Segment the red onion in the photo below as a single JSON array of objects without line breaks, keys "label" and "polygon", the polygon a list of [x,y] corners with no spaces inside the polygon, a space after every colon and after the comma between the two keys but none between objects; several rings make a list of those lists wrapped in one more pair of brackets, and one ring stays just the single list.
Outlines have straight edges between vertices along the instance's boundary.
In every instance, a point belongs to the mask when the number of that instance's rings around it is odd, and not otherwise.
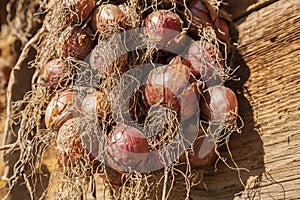
[{"label": "red onion", "polygon": [[182,30],[183,23],[179,16],[175,13],[172,12],[168,10],[159,10],[153,12],[149,15],[148,15],[144,21],[144,25],[146,33],[148,34],[151,40],[158,41],[159,44],[158,47],[161,48],[165,46],[177,36],[179,35]]},{"label": "red onion", "polygon": [[183,63],[187,65],[191,69],[191,73],[197,78],[201,78],[202,80],[206,82],[212,79],[220,78],[219,71],[223,67],[224,63],[223,64],[222,56],[220,52],[216,46],[204,40],[200,40],[202,41],[196,41],[192,42],[188,50],[187,54]]},{"label": "red onion", "polygon": [[[88,150],[83,142],[83,140],[80,135],[82,132],[83,127],[81,127],[83,119],[79,118],[72,118],[67,121],[63,124],[59,130],[56,141],[56,154],[59,166],[64,169],[66,169],[66,172],[71,172],[79,163],[83,163],[88,167],[86,168],[90,170],[93,168],[100,162],[96,160],[94,153],[98,152],[92,152]],[[97,149],[99,146],[97,139],[89,138],[93,142],[91,147]],[[88,137],[93,137],[93,134],[89,134]]]},{"label": "red onion", "polygon": [[99,75],[105,78],[106,78],[112,75],[125,73],[124,72],[128,69],[127,59],[128,61],[128,54],[126,53],[122,53],[121,47],[122,43],[121,45],[117,40],[116,42],[112,44],[108,44],[105,42],[103,42],[97,45],[93,50],[90,57],[90,64],[94,72]]},{"label": "red onion", "polygon": [[64,91],[56,94],[51,100],[48,105],[45,112],[45,123],[47,128],[50,128],[54,130],[59,130],[60,127],[68,120],[75,117],[79,116],[80,112],[80,101],[77,97],[77,92],[75,91],[67,90],[69,91]]},{"label": "red onion", "polygon": [[118,6],[111,4],[106,4],[99,7],[94,11],[92,21],[92,27],[94,32],[98,32],[106,38],[112,35],[113,33],[120,32],[121,30],[126,28],[126,16]]},{"label": "red onion", "polygon": [[149,106],[160,104],[169,108],[177,112],[180,110],[180,106],[178,97],[189,84],[190,76],[190,70],[185,65],[179,64],[170,64],[172,65],[167,65],[159,67],[151,71],[147,79],[145,87],[145,98]]},{"label": "red onion", "polygon": [[199,108],[200,92],[200,87],[195,83],[193,83],[187,87],[179,96],[180,106],[181,104],[181,110],[180,115],[181,121],[184,121],[193,116],[196,112],[200,110]]},{"label": "red onion", "polygon": [[[111,164],[114,168],[119,170],[117,171],[122,171],[119,166],[122,165],[133,166],[140,165],[142,168],[146,163],[147,154],[144,154],[149,152],[149,147],[148,142],[145,137],[144,134],[137,129],[126,125],[118,125],[112,129],[112,130],[109,134],[109,143],[114,160]],[[133,153],[135,154],[128,154]]]},{"label": "red onion", "polygon": [[62,3],[62,5],[66,8],[71,10],[72,11],[71,15],[72,19],[79,21],[82,21],[86,19],[89,15],[95,6],[95,0],[63,0]]},{"label": "red onion", "polygon": [[46,63],[46,64],[42,70],[40,76],[39,81],[43,86],[47,87],[50,91],[63,87],[67,85],[67,80],[66,80],[68,76],[71,72],[70,68],[66,62],[64,60],[60,59],[54,59]]},{"label": "red onion", "polygon": [[110,105],[108,100],[104,93],[100,92],[101,91],[96,91],[96,92],[89,94],[83,99],[82,105],[81,107],[82,113],[86,115],[91,114],[99,116],[103,118],[106,118],[110,113]]},{"label": "red onion", "polygon": [[61,35],[59,39],[57,44],[57,48],[58,54],[62,56],[62,57],[66,57],[71,56],[79,59],[83,59],[87,56],[91,49],[94,45],[94,43],[92,39],[91,31],[89,27],[82,28],[77,26],[73,26],[75,27],[69,27],[64,30]]},{"label": "red onion", "polygon": [[[193,150],[188,150],[188,157],[190,165],[194,167],[198,167],[203,168],[210,165],[215,161],[216,157],[215,148],[215,144],[212,139],[209,139],[205,134],[202,129],[199,129],[198,133],[193,142],[191,149]],[[185,153],[179,157],[180,162],[187,162],[187,157]]]},{"label": "red onion", "polygon": [[189,33],[192,37],[197,38],[198,38],[198,32],[199,27],[201,27],[212,26],[213,22],[209,11],[207,7],[207,6],[211,7],[212,6],[208,4],[201,0],[193,0],[188,3],[188,8],[190,11],[192,15],[191,18],[192,23],[189,29]]},{"label": "red onion", "polygon": [[231,123],[237,119],[238,115],[238,102],[235,93],[230,89],[224,86],[214,86],[216,87],[211,87],[206,90],[203,95],[204,99],[200,102],[201,117],[206,120],[211,120],[213,121],[228,124],[226,123]]},{"label": "red onion", "polygon": [[230,33],[229,26],[231,22],[232,22],[230,17],[228,13],[223,10],[219,10],[221,11],[218,14],[218,18],[217,18],[215,23],[214,26],[216,32],[217,38],[226,43],[227,44],[229,44],[230,40]]}]

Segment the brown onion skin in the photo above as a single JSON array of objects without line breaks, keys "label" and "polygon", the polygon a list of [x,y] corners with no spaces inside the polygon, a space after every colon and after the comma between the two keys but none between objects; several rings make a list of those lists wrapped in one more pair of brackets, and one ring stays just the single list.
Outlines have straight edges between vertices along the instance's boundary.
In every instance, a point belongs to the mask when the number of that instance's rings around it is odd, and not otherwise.
[{"label": "brown onion skin", "polygon": [[45,65],[40,74],[39,82],[44,86],[48,88],[49,90],[50,91],[54,91],[52,90],[58,89],[67,85],[67,81],[63,79],[65,79],[71,74],[71,70],[67,63],[62,59],[55,59],[51,60]]},{"label": "brown onion skin", "polygon": [[[187,150],[188,156],[185,153],[180,156],[179,161],[182,162],[187,162],[187,156],[188,157],[190,165],[193,167],[197,167],[202,168],[206,167],[210,165],[215,161],[217,156],[215,152],[215,146],[214,142],[210,140],[206,140],[207,142],[208,143],[203,143],[206,137],[204,131],[200,128],[192,144],[191,149],[193,150]],[[207,148],[207,150],[205,153],[206,155],[200,157],[199,154],[202,149],[201,153],[202,155]],[[206,148],[203,147],[203,145],[206,145]]]},{"label": "brown onion skin", "polygon": [[231,123],[236,121],[238,116],[238,102],[235,94],[231,89],[224,86],[216,86],[212,87],[209,87],[203,94],[203,99],[200,103],[201,117],[205,120],[207,121],[212,120],[216,122],[225,123]]},{"label": "brown onion skin", "polygon": [[105,119],[106,118],[111,114],[109,101],[108,100],[104,93],[100,92],[101,91],[97,91],[87,95],[83,100],[82,103],[81,110],[84,115],[95,115]]},{"label": "brown onion skin", "polygon": [[149,36],[150,38],[154,37],[155,41],[157,39],[159,44],[158,45],[159,49],[165,46],[177,36],[181,33],[183,27],[183,23],[181,19],[177,14],[172,12],[168,10],[157,10],[148,15],[144,21],[144,27],[146,32]]},{"label": "brown onion skin", "polygon": [[[184,59],[183,63],[189,67],[191,71],[191,72],[197,79],[201,78],[202,80],[206,82],[213,79],[220,78],[218,73],[220,69],[224,68],[224,64],[221,52],[213,44],[203,40],[200,41],[193,41],[190,45],[186,56]],[[219,62],[216,60],[219,59]]]},{"label": "brown onion skin", "polygon": [[63,7],[69,9],[72,11],[71,16],[72,19],[78,21],[82,21],[86,19],[92,11],[95,6],[95,0],[63,0],[62,3]]},{"label": "brown onion skin", "polygon": [[95,10],[93,14],[92,21],[92,28],[95,33],[98,32],[102,35],[104,34],[105,38],[106,38],[112,35],[115,31],[118,32],[122,31],[122,30],[126,29],[126,17],[122,10],[117,6],[112,4],[104,4],[106,5],[102,5]]},{"label": "brown onion skin", "polygon": [[[80,162],[85,164],[85,165],[90,167],[89,172],[99,164],[99,161],[93,156],[91,152],[88,151],[82,142],[80,135],[81,133],[79,129],[80,124],[84,120],[80,118],[72,118],[67,121],[63,124],[59,130],[56,140],[56,156],[58,161],[58,165],[68,173],[72,171],[76,166]],[[100,146],[96,142],[92,144],[94,145]],[[93,140],[93,142],[96,141],[98,140]]]},{"label": "brown onion skin", "polygon": [[94,45],[94,41],[92,39],[92,34],[91,30],[88,26],[84,28],[78,27],[79,26],[76,26],[72,27],[67,27],[62,33],[59,39],[57,44],[57,48],[58,54],[64,58],[71,56],[82,60],[86,57]]},{"label": "brown onion skin", "polygon": [[56,131],[59,130],[62,125],[68,120],[72,118],[76,117],[80,115],[80,99],[78,99],[76,91],[68,90],[56,94],[51,100],[48,105],[45,112],[45,123],[47,128],[50,128]]},{"label": "brown onion skin", "polygon": [[147,79],[145,87],[145,97],[146,101],[149,106],[160,104],[169,108],[179,113],[180,107],[180,103],[178,97],[188,85],[190,80],[190,71],[188,67],[182,64],[170,64],[172,65],[167,65],[159,67],[151,71]]},{"label": "brown onion skin", "polygon": [[[115,162],[111,163],[114,169],[119,171],[123,171],[117,165],[123,164],[130,163],[130,165],[134,164],[138,164],[142,166],[146,164],[146,157],[145,153],[149,153],[149,147],[148,142],[143,133],[137,129],[133,127],[125,125],[116,125],[109,134],[108,138],[108,142],[112,150],[112,155],[114,158]],[[138,153],[133,155],[128,154],[127,152]]]}]

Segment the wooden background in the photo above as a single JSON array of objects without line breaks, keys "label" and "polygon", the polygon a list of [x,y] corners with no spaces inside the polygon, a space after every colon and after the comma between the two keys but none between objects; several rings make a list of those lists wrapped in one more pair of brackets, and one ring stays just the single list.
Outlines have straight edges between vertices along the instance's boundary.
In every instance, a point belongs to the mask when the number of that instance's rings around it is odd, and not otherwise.
[{"label": "wooden background", "polygon": [[[222,163],[218,163],[216,172],[210,170],[204,180],[207,190],[203,187],[196,188],[193,192],[191,199],[277,199],[300,199],[300,68],[300,0],[229,0],[226,9],[232,14],[236,28],[235,38],[237,38],[237,54],[235,58],[234,66],[240,66],[236,74],[241,77],[240,85],[229,83],[237,93],[240,105],[240,114],[245,124],[242,133],[232,135],[229,146],[235,161],[240,168],[248,168],[249,172],[241,170],[241,180],[246,186],[242,185],[237,172],[228,168]],[[229,157],[224,148],[223,155]]]},{"label": "wooden background", "polygon": [[[245,125],[241,134],[232,134],[229,146],[234,160],[239,167],[249,169],[237,171],[230,169],[223,162],[218,162],[216,172],[213,167],[207,171],[202,185],[193,189],[190,199],[223,199],[227,200],[252,199],[300,199],[300,66],[300,0],[228,0],[226,8],[233,16],[235,27],[234,35],[237,45],[235,59],[233,66],[239,66],[236,75],[242,79],[236,83],[228,83],[235,91],[238,97],[240,106],[240,113]],[[228,158],[228,165],[234,166],[224,146],[222,150],[222,155]]]}]

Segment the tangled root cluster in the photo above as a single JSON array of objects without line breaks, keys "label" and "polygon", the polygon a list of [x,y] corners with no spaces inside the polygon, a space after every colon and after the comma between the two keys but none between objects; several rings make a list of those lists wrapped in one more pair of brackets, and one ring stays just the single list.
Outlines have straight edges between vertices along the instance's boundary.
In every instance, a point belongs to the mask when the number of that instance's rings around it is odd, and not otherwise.
[{"label": "tangled root cluster", "polygon": [[[126,28],[111,26],[103,32],[91,32],[92,13],[85,19],[73,10],[77,1],[51,0],[46,2],[35,0],[30,3],[40,7],[41,11],[22,18],[24,20],[35,14],[40,15],[43,22],[37,33],[26,44],[17,64],[18,67],[26,67],[34,69],[31,88],[22,99],[11,104],[8,127],[8,133],[16,136],[16,140],[6,151],[6,155],[17,153],[19,157],[17,162],[10,165],[13,174],[8,180],[8,190],[12,190],[20,180],[24,182],[32,199],[50,197],[61,199],[85,199],[96,195],[96,179],[100,177],[106,180],[104,185],[115,199],[173,199],[173,195],[179,192],[187,198],[193,186],[201,183],[203,176],[203,167],[192,167],[189,161],[194,141],[207,136],[213,137],[214,141],[213,154],[217,153],[217,146],[227,141],[231,133],[239,130],[235,121],[223,124],[217,132],[209,133],[211,122],[199,117],[200,111],[191,117],[199,128],[191,126],[188,120],[182,124],[176,111],[162,103],[151,105],[145,103],[143,84],[145,71],[135,70],[131,73],[124,73],[143,65],[147,65],[149,71],[156,69],[158,62],[162,65],[169,63],[175,54],[159,50],[156,41],[142,31],[135,32],[125,31],[125,29],[132,30],[143,26],[143,20],[148,14],[160,9],[169,10],[176,13],[182,18],[184,26],[181,33],[175,37],[175,46],[170,45],[165,50],[172,49],[177,45],[182,48],[190,27],[196,27],[196,39],[203,49],[208,49],[206,45],[210,44],[209,52],[214,58],[215,73],[210,78],[220,75],[222,82],[230,79],[230,69],[227,65],[227,43],[218,39],[214,27],[194,23],[186,1],[164,0],[149,1],[145,0],[109,1],[96,1],[94,5],[99,6],[109,3],[118,4],[126,17]],[[130,167],[126,170],[120,170],[123,166],[109,150],[110,132],[119,124],[131,125],[133,123],[137,124],[145,135],[149,146],[149,152],[159,152],[158,156],[146,158],[145,168],[156,168],[159,162],[163,167],[152,171],[142,172]],[[65,108],[69,114],[64,116],[59,112],[64,112],[55,104],[50,114],[50,121],[45,123],[49,105],[65,91],[75,91],[76,95],[75,106]],[[48,178],[50,183],[45,185],[41,194],[37,193],[37,186],[44,175],[42,169],[48,153],[54,150],[56,158]],[[50,80],[44,77],[46,65],[53,59],[61,59],[65,66],[62,75]],[[97,92],[97,101],[101,108],[95,112],[87,114],[76,105],[84,103],[84,97]],[[72,44],[79,38],[72,38],[73,29],[85,30],[80,48],[73,48]],[[202,78],[189,77],[197,87],[197,92],[201,97],[206,87]],[[67,121],[58,129],[48,123],[59,117]],[[209,13],[217,15],[222,1],[214,1]],[[29,63],[24,61],[31,48],[35,51],[35,58]],[[28,29],[23,27],[15,30],[22,35],[27,35]],[[197,132],[201,129],[203,133],[195,137],[185,132]],[[12,0],[10,4],[23,5],[22,2]],[[201,61],[205,65],[213,65],[207,61],[204,57]],[[85,42],[86,37],[90,37],[92,42]],[[99,61],[104,66],[99,70]],[[82,56],[87,48],[88,55]],[[69,1],[69,7],[64,6]],[[170,147],[171,151],[163,147]],[[182,156],[182,150],[186,150]]]}]

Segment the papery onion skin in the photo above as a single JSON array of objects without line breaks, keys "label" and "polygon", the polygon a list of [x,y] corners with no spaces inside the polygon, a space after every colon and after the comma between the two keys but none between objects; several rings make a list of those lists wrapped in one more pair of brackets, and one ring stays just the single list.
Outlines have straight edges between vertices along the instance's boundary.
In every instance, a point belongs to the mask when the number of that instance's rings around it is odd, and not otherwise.
[{"label": "papery onion skin", "polygon": [[56,46],[57,48],[58,55],[63,57],[64,58],[71,56],[82,60],[86,57],[94,45],[94,41],[92,39],[92,33],[90,28],[88,27],[82,28],[78,26],[73,26],[75,27],[69,27],[67,28],[62,32],[60,37]]},{"label": "papery onion skin", "polygon": [[39,81],[39,83],[45,87],[50,91],[61,88],[66,86],[68,82],[66,80],[69,74],[70,75],[71,74],[71,70],[67,63],[62,59],[55,59],[51,60],[45,65],[40,74]]},{"label": "papery onion skin", "polygon": [[104,4],[106,5],[102,5],[95,10],[93,14],[92,21],[92,28],[95,33],[98,32],[102,35],[103,34],[104,34],[105,38],[110,36],[114,33],[119,32],[126,28],[126,17],[122,10],[117,6],[112,4]]},{"label": "papery onion skin", "polygon": [[225,123],[225,124],[235,122],[238,116],[238,103],[237,98],[235,94],[231,89],[224,86],[215,86],[207,89],[203,94],[203,99],[200,104],[201,116],[204,120],[208,121],[211,120],[216,122]]},{"label": "papery onion skin", "polygon": [[159,67],[151,71],[146,82],[145,89],[145,98],[149,106],[160,104],[169,108],[177,112],[180,110],[180,103],[178,97],[189,84],[190,78],[190,71],[186,65],[180,64],[170,64],[172,65],[167,65]]},{"label": "papery onion skin", "polygon": [[181,33],[183,27],[183,23],[181,19],[177,14],[172,12],[168,10],[157,10],[159,11],[155,11],[148,15],[144,21],[144,27],[146,32],[149,36],[149,38],[154,40],[158,42],[158,47],[161,48],[165,46],[177,36]]},{"label": "papery onion skin", "polygon": [[77,91],[68,90],[56,94],[51,100],[48,105],[45,112],[45,123],[47,128],[50,128],[56,131],[59,130],[62,125],[68,120],[72,118],[76,117],[80,115],[80,105],[81,103],[79,98],[78,100]]},{"label": "papery onion skin", "polygon": [[110,109],[110,105],[109,101],[103,92],[97,91],[87,95],[83,100],[82,103],[81,110],[84,115],[93,115],[98,116],[104,119],[108,117],[111,113]]}]

